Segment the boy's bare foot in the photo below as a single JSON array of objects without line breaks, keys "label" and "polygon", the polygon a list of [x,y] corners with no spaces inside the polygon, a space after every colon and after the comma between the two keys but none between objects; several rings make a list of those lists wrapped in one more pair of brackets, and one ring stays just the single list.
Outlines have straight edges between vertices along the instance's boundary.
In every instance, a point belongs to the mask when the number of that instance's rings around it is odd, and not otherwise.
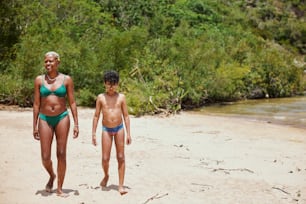
[{"label": "boy's bare foot", "polygon": [[127,193],[129,192],[122,186],[119,186],[118,189],[119,193],[122,195],[126,194]]},{"label": "boy's bare foot", "polygon": [[106,175],[100,183],[101,188],[102,187],[106,187],[109,177],[108,174],[107,177]]},{"label": "boy's bare foot", "polygon": [[47,184],[46,183],[45,191],[49,193],[53,192],[52,191],[53,185],[53,183],[56,177],[55,173],[52,177],[51,175]]},{"label": "boy's bare foot", "polygon": [[57,196],[65,198],[69,196],[69,194],[62,192],[64,191],[58,190],[57,189],[57,194],[56,192]]}]

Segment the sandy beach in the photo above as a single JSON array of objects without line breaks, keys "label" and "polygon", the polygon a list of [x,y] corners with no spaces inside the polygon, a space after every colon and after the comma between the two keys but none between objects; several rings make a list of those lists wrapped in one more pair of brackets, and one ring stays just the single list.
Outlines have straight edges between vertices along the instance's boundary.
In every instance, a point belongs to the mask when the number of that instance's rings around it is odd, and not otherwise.
[{"label": "sandy beach", "polygon": [[[67,170],[63,189],[70,196],[66,198],[57,197],[55,193],[46,193],[44,189],[48,176],[41,163],[39,142],[32,137],[32,109],[26,109],[0,110],[0,204],[39,204],[43,203],[86,204],[97,203],[128,204],[168,204],[172,203],[209,204],[306,204],[306,129],[301,129],[285,126],[276,125],[269,123],[236,118],[200,115],[183,112],[177,115],[167,117],[157,116],[131,117],[132,144],[126,147],[126,163],[125,186],[130,192],[122,197],[117,191],[118,183],[117,162],[115,156],[115,148],[112,149],[112,157],[110,163],[110,177],[107,189],[100,189],[99,184],[103,176],[101,165],[101,141],[96,148],[91,143],[91,128],[94,109],[78,108],[79,116],[80,134],[78,139],[73,139],[71,133],[69,137],[67,157]],[[52,157],[53,163],[56,168],[55,141],[54,139]],[[100,127],[97,134],[101,134]]]}]

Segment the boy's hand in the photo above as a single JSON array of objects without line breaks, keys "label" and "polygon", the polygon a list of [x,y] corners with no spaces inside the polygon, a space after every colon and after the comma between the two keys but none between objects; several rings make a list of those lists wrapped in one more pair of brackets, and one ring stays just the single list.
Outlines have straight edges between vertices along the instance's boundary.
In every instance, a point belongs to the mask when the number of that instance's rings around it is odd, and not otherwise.
[{"label": "boy's hand", "polygon": [[95,147],[97,144],[96,139],[96,135],[92,135],[92,143]]},{"label": "boy's hand", "polygon": [[132,136],[128,135],[126,140],[126,144],[129,145],[131,144],[132,140],[131,141],[131,137]]},{"label": "boy's hand", "polygon": [[73,137],[74,139],[78,137],[79,133],[79,130],[78,126],[74,126],[73,135]]}]

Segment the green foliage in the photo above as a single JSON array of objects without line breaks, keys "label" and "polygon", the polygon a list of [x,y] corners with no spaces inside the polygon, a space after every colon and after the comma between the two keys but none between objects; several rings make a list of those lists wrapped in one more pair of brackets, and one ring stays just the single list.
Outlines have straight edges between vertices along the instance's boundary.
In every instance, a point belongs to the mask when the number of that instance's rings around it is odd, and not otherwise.
[{"label": "green foliage", "polygon": [[296,49],[302,54],[306,54],[306,36],[305,11],[306,7],[305,5],[305,1],[301,0],[291,1],[285,2],[283,1],[269,0],[267,1],[253,1],[250,7],[250,3],[246,3],[241,6],[242,8],[247,10],[246,14],[249,20],[258,34],[265,38],[276,41],[290,49]]},{"label": "green foliage", "polygon": [[33,84],[34,80],[31,81],[27,80],[23,80],[19,78],[14,78],[10,75],[5,74],[1,75],[0,74],[0,79],[2,82],[0,88],[0,93],[1,93],[0,97],[0,102],[3,103],[12,105],[14,104],[18,104],[19,106],[26,107],[31,105],[33,100]]},{"label": "green foliage", "polygon": [[96,99],[96,95],[93,94],[90,90],[85,88],[86,89],[80,89],[75,95],[77,104],[82,104],[83,106],[94,107],[95,105]]},{"label": "green foliage", "polygon": [[31,106],[33,101],[33,81],[36,76],[45,73],[43,66],[43,57],[46,52],[52,50],[57,51],[61,56],[60,72],[70,75],[74,81],[77,103],[80,105],[94,107],[96,95],[104,92],[103,81],[103,74],[105,70],[115,69],[120,73],[120,91],[126,94],[130,113],[137,115],[161,113],[173,113],[185,108],[193,108],[209,102],[237,100],[250,97],[256,92],[267,94],[271,97],[283,97],[302,93],[306,83],[302,77],[305,66],[306,35],[304,11],[305,7],[302,0],[289,1],[271,0],[266,1],[190,0],[151,0],[147,1],[117,0],[65,0],[61,1],[49,0],[23,0],[9,1],[5,0],[0,8],[1,17],[0,24],[3,28],[0,33],[0,80],[4,81],[1,86],[0,99],[1,103],[17,104],[23,106]]},{"label": "green foliage", "polygon": [[21,33],[21,31],[19,27],[17,17],[17,13],[20,8],[23,2],[19,1],[3,0],[1,1],[0,10],[0,28],[1,26],[0,33],[0,72],[1,74],[6,71],[7,71],[15,57],[16,52],[14,48],[14,46],[19,40],[19,36]]},{"label": "green foliage", "polygon": [[260,69],[255,66],[253,71],[259,73],[266,90],[270,97],[282,97],[291,96],[294,94],[302,91],[302,78],[303,70],[300,68],[292,65],[292,56],[287,52],[280,52],[279,50],[280,48],[274,44],[269,44],[271,45],[267,45],[266,49],[261,51],[257,57],[254,64],[256,66],[260,65]]},{"label": "green foliage", "polygon": [[140,83],[136,80],[134,80],[128,79],[124,87],[125,92],[127,93],[126,96],[129,109],[129,113],[130,113],[137,116],[143,115],[143,113],[153,113],[154,109],[153,105],[149,102],[150,93],[147,87],[146,88],[144,83]]},{"label": "green foliage", "polygon": [[210,81],[208,85],[208,95],[218,101],[231,101],[243,98],[245,93],[246,85],[245,83],[244,85],[244,79],[250,71],[250,67],[241,67],[240,65],[236,64],[230,64],[228,65],[222,65],[218,68],[214,74],[214,81]]},{"label": "green foliage", "polygon": [[17,98],[19,97],[20,93],[21,80],[15,79],[10,75],[6,74],[1,74],[0,77],[0,81],[2,82],[0,86],[1,99],[1,103],[13,104],[17,104]]}]

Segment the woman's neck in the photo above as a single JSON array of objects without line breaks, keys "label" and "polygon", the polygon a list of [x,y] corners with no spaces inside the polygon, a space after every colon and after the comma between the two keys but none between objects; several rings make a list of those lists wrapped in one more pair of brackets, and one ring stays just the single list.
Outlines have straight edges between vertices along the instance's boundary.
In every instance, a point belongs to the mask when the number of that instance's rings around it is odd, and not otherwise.
[{"label": "woman's neck", "polygon": [[59,74],[59,72],[56,72],[52,73],[47,73],[46,75],[49,81],[55,81],[57,77]]},{"label": "woman's neck", "polygon": [[59,74],[59,72],[55,71],[57,72],[47,73],[47,74],[48,77],[52,78],[52,79],[57,77]]}]

